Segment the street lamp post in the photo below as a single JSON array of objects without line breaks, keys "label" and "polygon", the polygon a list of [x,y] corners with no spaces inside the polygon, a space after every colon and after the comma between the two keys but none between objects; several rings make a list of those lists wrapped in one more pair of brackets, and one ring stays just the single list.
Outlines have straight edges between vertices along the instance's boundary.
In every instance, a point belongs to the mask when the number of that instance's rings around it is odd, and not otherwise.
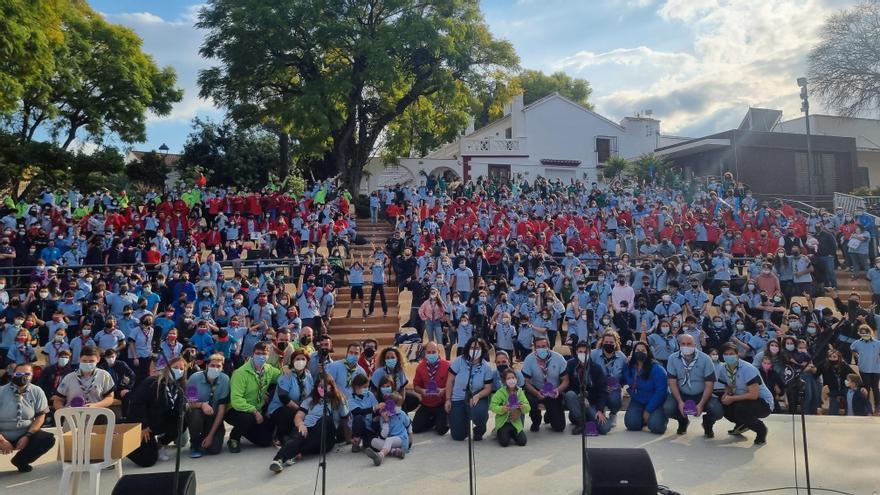
[{"label": "street lamp post", "polygon": [[809,106],[807,80],[805,77],[799,77],[796,82],[800,88],[800,95],[802,102],[801,110],[805,115],[805,125],[807,145],[807,165],[808,171],[807,175],[809,192],[811,202],[811,206],[815,207],[816,200],[815,191],[813,185],[813,175],[816,171],[813,162],[811,139],[811,132],[809,114]]}]

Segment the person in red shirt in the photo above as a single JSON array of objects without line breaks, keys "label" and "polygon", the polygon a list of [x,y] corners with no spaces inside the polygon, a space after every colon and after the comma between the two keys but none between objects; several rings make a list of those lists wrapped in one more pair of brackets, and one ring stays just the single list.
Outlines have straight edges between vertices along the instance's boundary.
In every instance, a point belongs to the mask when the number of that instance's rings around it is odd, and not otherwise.
[{"label": "person in red shirt", "polygon": [[432,430],[443,436],[448,430],[448,424],[446,412],[444,408],[445,394],[445,387],[450,364],[443,356],[437,344],[432,341],[424,345],[425,357],[421,360],[416,369],[413,384],[415,392],[420,396],[420,406],[416,411],[412,423],[413,433],[420,433]]}]

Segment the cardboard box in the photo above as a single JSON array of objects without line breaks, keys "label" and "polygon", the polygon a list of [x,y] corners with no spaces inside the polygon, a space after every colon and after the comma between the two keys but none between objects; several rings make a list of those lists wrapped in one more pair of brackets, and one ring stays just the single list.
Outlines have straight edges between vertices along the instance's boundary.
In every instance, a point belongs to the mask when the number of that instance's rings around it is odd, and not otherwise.
[{"label": "cardboard box", "polygon": [[[113,437],[111,453],[112,459],[122,459],[141,446],[141,426],[138,422],[133,424],[116,424],[112,433]],[[104,452],[104,445],[107,428],[105,425],[95,425],[93,428],[90,446],[90,460],[97,461],[103,460]],[[64,450],[62,459],[62,453],[59,449],[59,460],[66,460],[69,462],[72,457],[72,433],[68,431],[63,433]]]}]

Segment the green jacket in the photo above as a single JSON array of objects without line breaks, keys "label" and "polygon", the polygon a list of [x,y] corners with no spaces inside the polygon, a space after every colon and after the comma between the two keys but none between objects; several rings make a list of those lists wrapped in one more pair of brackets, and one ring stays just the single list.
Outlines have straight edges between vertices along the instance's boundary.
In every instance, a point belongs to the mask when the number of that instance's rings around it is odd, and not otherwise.
[{"label": "green jacket", "polygon": [[502,408],[508,405],[509,399],[509,393],[506,387],[504,385],[492,395],[489,408],[496,415],[495,422],[495,431],[508,422],[513,425],[518,433],[523,431],[523,418],[530,412],[530,406],[524,391],[522,388],[517,387],[517,396],[522,409],[518,419],[514,421],[509,420],[509,413],[502,412]]},{"label": "green jacket", "polygon": [[261,411],[267,400],[267,392],[270,385],[276,384],[281,373],[280,370],[268,364],[264,364],[262,378],[257,375],[250,360],[232,374],[230,385],[230,405],[232,409],[241,412],[250,412]]}]

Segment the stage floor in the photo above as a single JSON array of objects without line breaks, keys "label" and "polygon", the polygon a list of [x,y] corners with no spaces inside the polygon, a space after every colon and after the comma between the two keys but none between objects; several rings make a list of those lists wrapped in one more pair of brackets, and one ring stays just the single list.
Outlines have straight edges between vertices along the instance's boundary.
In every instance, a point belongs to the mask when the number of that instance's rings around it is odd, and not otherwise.
[{"label": "stage floor", "polygon": [[[794,485],[791,419],[787,416],[774,416],[767,420],[770,431],[767,446],[753,447],[751,431],[743,438],[727,436],[728,421],[717,423],[715,440],[704,440],[699,424],[693,422],[688,435],[676,436],[674,422],[670,422],[670,431],[662,436],[622,431],[622,423],[606,437],[587,439],[590,447],[645,447],[652,457],[659,482],[685,495],[709,495]],[[432,495],[467,494],[467,444],[431,434],[417,435],[415,447],[405,460],[389,458],[377,469],[364,454],[352,454],[349,447],[328,455],[327,494],[371,493]],[[580,439],[567,433],[552,433],[546,425],[539,433],[529,433],[528,446],[501,448],[491,437],[475,444],[478,494],[580,494]],[[813,487],[829,488],[860,495],[880,494],[880,478],[877,468],[880,457],[880,418],[819,417],[807,418],[809,453]],[[242,452],[191,460],[185,448],[182,469],[196,470],[199,494],[272,495],[313,493],[317,471],[316,457],[310,457],[274,476],[267,468],[275,449],[257,449],[244,444]],[[10,472],[9,456],[0,456],[0,492],[18,495],[56,494],[61,470],[52,451],[36,463],[34,472],[19,475]],[[123,468],[126,474],[173,470],[174,460],[143,470],[126,461]],[[804,484],[799,417],[796,426],[798,478]],[[112,470],[102,473],[101,494],[109,494],[116,480]],[[779,494],[796,493],[790,490],[773,492]]]}]

